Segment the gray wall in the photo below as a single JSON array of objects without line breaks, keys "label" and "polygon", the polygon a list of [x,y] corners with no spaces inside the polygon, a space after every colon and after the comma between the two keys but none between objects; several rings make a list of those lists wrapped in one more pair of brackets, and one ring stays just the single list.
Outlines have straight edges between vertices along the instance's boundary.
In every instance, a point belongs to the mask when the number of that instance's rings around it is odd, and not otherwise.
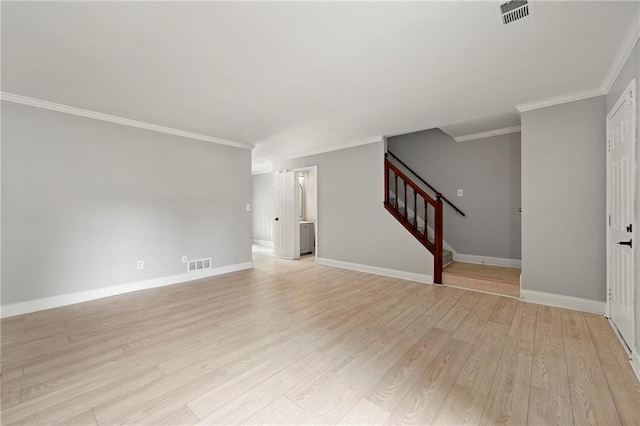
[{"label": "gray wall", "polygon": [[[251,261],[250,213],[244,209],[251,198],[250,151],[172,136],[11,103],[2,102],[2,303],[7,304],[183,273],[187,269],[180,259],[185,254],[191,258],[212,257],[214,267]],[[145,260],[145,269],[136,270],[136,260]]]},{"label": "gray wall", "polygon": [[318,257],[403,271],[433,275],[433,256],[383,208],[384,190],[383,155],[384,155],[383,143],[380,142],[286,161],[275,161],[274,170],[292,169],[312,165],[318,165]]},{"label": "gray wall", "polygon": [[[635,48],[611,88],[607,96],[607,114],[611,111],[613,107],[620,97],[622,93],[633,79],[640,77],[640,42],[636,42]],[[636,346],[636,351],[640,352],[640,249],[636,249],[636,278],[635,282],[636,288]],[[636,203],[636,221],[640,216],[640,168],[638,168],[636,180],[637,184]],[[640,164],[640,149],[636,148],[636,164]],[[639,107],[637,122],[640,126],[640,109]],[[638,233],[636,233],[635,239],[637,239]],[[638,226],[637,222],[634,226]]]},{"label": "gray wall", "polygon": [[[457,253],[514,259],[521,259],[521,218],[518,212],[521,200],[520,133],[511,134],[458,143],[439,129],[424,131],[388,138],[388,148],[465,213],[466,217],[459,215],[447,204],[444,208],[444,239]],[[457,197],[457,189],[463,189],[463,197]]]},{"label": "gray wall", "polygon": [[522,113],[522,289],[532,290],[601,301],[605,301],[606,285],[605,217],[606,213],[606,167],[605,132],[606,98],[602,96]]},{"label": "gray wall", "polygon": [[253,239],[265,241],[273,241],[273,226],[274,216],[273,212],[274,200],[274,178],[272,173],[252,175],[252,212],[253,234]]},{"label": "gray wall", "polygon": [[629,58],[623,67],[608,93],[606,98],[607,100],[607,112],[610,111],[633,78],[637,78],[639,74],[640,52],[640,43],[636,42],[635,46]]}]

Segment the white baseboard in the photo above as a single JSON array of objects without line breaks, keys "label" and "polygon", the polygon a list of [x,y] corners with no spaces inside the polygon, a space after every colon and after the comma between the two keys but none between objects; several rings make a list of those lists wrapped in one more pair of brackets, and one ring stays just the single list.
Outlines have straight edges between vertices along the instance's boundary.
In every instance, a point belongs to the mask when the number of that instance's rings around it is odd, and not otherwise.
[{"label": "white baseboard", "polygon": [[521,289],[521,300],[534,303],[558,307],[587,312],[595,313],[604,315],[606,312],[606,302],[602,301],[592,300],[550,293]]},{"label": "white baseboard", "polygon": [[640,353],[634,348],[632,352],[631,363],[632,368],[634,371],[639,381],[640,381]]},{"label": "white baseboard", "polygon": [[177,284],[241,270],[253,268],[253,262],[244,262],[215,268],[179,274],[129,283],[79,292],[43,298],[1,306],[0,311],[0,318],[10,317],[53,308],[75,304],[121,294],[170,285]]},{"label": "white baseboard", "polygon": [[347,262],[324,258],[318,258],[317,263],[319,264],[362,272],[413,281],[429,284],[433,284],[433,277],[430,275],[414,273],[409,272],[366,265]]},{"label": "white baseboard", "polygon": [[270,247],[274,247],[274,245],[273,241],[263,240],[253,239],[252,242],[254,244],[262,246]]},{"label": "white baseboard", "polygon": [[493,257],[473,255],[464,254],[456,253],[454,251],[453,257],[454,261],[478,264],[484,264],[489,265],[516,268],[521,268],[522,263],[520,259],[514,259]]}]

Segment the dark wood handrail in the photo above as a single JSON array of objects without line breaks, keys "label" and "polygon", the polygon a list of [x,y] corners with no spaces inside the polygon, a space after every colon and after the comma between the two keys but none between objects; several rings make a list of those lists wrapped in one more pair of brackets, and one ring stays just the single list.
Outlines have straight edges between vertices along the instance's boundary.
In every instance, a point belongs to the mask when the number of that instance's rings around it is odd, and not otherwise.
[{"label": "dark wood handrail", "polygon": [[[435,200],[425,191],[394,164],[385,157],[384,163],[385,167],[384,183],[385,193],[384,205],[386,209],[433,254],[434,260],[434,283],[442,284],[442,261],[443,239],[443,203],[441,194],[436,192],[436,198]],[[418,194],[424,200],[424,229],[422,232],[418,229],[417,214],[417,198]],[[434,207],[434,225],[433,223],[434,237],[433,242],[429,241],[428,232],[428,219],[427,206],[428,204]],[[413,190],[414,206],[413,221],[408,215],[409,206],[407,198],[407,185]],[[390,201],[390,172],[393,172],[393,193],[395,197],[393,204]],[[399,201],[401,194],[405,195],[403,199],[404,205],[403,209],[399,209]],[[402,180],[403,191],[399,193],[398,184],[398,177]]]},{"label": "dark wood handrail", "polygon": [[[388,167],[393,170],[394,174],[398,176],[412,188],[412,190],[422,196],[427,202],[433,206],[436,206],[436,201],[429,194],[416,184],[404,173],[396,166],[392,163],[388,161]],[[436,197],[441,196],[439,193],[436,193]],[[396,199],[398,198],[396,195]]]},{"label": "dark wood handrail", "polygon": [[427,182],[418,174],[394,154],[390,151],[385,152],[385,158],[389,154],[402,165],[402,166],[408,170],[430,189],[436,193],[436,194],[440,194],[440,198],[445,202],[451,206],[455,211],[464,217],[466,217],[465,213],[463,212],[451,202],[444,196],[440,193],[431,185]]}]

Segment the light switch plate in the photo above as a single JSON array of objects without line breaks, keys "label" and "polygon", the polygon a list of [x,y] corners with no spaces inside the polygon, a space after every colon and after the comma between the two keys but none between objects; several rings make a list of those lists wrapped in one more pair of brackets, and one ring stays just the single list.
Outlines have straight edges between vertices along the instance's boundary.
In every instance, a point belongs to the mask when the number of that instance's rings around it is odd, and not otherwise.
[{"label": "light switch plate", "polygon": [[463,195],[463,189],[458,189],[457,191],[457,195],[458,197],[462,197]]}]

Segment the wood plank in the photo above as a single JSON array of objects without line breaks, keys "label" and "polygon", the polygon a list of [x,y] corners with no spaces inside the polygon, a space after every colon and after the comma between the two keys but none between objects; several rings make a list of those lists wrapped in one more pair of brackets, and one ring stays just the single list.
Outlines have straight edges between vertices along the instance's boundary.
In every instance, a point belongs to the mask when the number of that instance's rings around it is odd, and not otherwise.
[{"label": "wood plank", "polygon": [[519,302],[511,324],[511,328],[509,334],[509,338],[513,339],[534,340],[535,335],[538,305],[524,302]]},{"label": "wood plank", "polygon": [[472,311],[456,330],[453,336],[454,339],[461,340],[470,343],[475,344],[488,321],[500,298],[496,295],[485,294],[480,296],[478,303],[475,306]]},{"label": "wood plank", "polygon": [[497,303],[495,308],[490,317],[489,316],[489,321],[496,322],[502,324],[510,324],[514,316],[518,303],[524,303],[522,302],[518,302],[517,300],[509,298],[501,297]]},{"label": "wood plank", "polygon": [[520,275],[521,271],[520,268],[514,268],[504,267],[482,264],[478,264],[462,262],[453,262],[444,269],[446,273],[460,276],[464,276],[496,281],[515,284],[519,284]]},{"label": "wood plank", "polygon": [[[215,387],[187,404],[197,417],[206,423],[224,424],[242,422],[257,412],[263,409],[298,383],[311,375],[326,363],[331,362],[331,359],[318,352],[307,349],[303,352],[303,342],[274,362],[266,363],[231,380],[221,386]],[[301,358],[297,357],[297,352],[308,353]]]},{"label": "wood plank", "polygon": [[563,328],[561,316],[563,309],[544,305],[538,305],[538,314],[536,326],[536,332],[544,332],[553,337],[563,337],[562,326]]},{"label": "wood plank", "polygon": [[518,299],[520,295],[520,286],[515,284],[510,283],[498,282],[490,280],[481,279],[470,277],[459,276],[445,272],[443,275],[443,284],[448,287],[462,289],[491,293],[491,294],[505,296]]},{"label": "wood plank", "polygon": [[401,332],[375,355],[368,360],[362,367],[380,375],[384,375],[404,356],[406,352],[432,329],[438,321],[438,319],[424,314],[414,321],[411,325]]},{"label": "wood plank", "polygon": [[439,288],[438,287],[439,293],[433,292],[438,295],[437,302],[426,311],[426,314],[437,318],[441,318],[445,316],[449,311],[458,301],[465,293],[464,291],[451,288],[447,287]]},{"label": "wood plank", "polygon": [[285,397],[281,396],[263,409],[258,411],[246,421],[247,424],[262,425],[278,425],[285,424],[293,419],[298,417],[304,413],[304,410],[294,403]]},{"label": "wood plank", "polygon": [[583,313],[578,311],[569,310],[563,309],[561,312],[561,316],[563,327],[563,334],[565,338],[573,339],[591,343],[591,336]]},{"label": "wood plank", "polygon": [[533,426],[552,425],[561,426],[573,424],[573,419],[570,398],[564,397],[532,385],[530,393],[527,424]]},{"label": "wood plank", "polygon": [[171,343],[159,348],[155,351],[136,356],[120,355],[109,358],[103,363],[86,370],[78,370],[72,373],[65,373],[61,375],[55,370],[49,372],[45,371],[38,375],[35,383],[30,382],[31,376],[23,377],[22,403],[39,400],[53,394],[64,393],[68,398],[81,395],[99,385],[113,381],[112,377],[125,376],[135,373],[154,368],[158,362],[173,356],[179,357],[193,350],[198,346],[177,344]]},{"label": "wood plank", "polygon": [[3,410],[2,421],[4,425],[19,424],[35,424],[60,422],[64,423],[68,418],[72,418],[84,412],[88,408],[123,394],[143,387],[147,384],[161,378],[162,374],[156,367],[134,374],[130,374],[126,376],[116,376],[94,384],[93,388],[74,397],[69,396],[63,391],[58,391],[10,408]]},{"label": "wood plank", "polygon": [[379,380],[378,376],[362,368],[351,369],[348,374],[337,376],[338,380],[333,381],[325,388],[323,392],[319,392],[311,402],[305,409],[305,413],[295,419],[294,423],[305,424],[336,424],[351,411],[374,385]]},{"label": "wood plank", "polygon": [[525,424],[527,420],[528,404],[532,364],[533,340],[509,339],[506,344],[488,396],[487,403],[481,419],[481,424]]},{"label": "wood plank", "polygon": [[367,396],[368,400],[384,409],[388,411],[393,411],[411,390],[415,383],[419,380],[420,376],[429,365],[438,355],[444,346],[451,345],[450,333],[440,329],[433,328],[399,360],[394,367],[380,380]]},{"label": "wood plank", "polygon": [[478,296],[469,292],[461,297],[456,305],[453,306],[441,320],[437,323],[436,327],[453,332],[457,330],[460,325],[470,313],[478,301],[479,300]]},{"label": "wood plank", "polygon": [[93,411],[89,409],[78,414],[72,417],[66,418],[58,422],[52,424],[57,424],[61,426],[97,426],[98,424],[94,416]]},{"label": "wood plank", "polygon": [[161,426],[172,426],[179,425],[181,426],[194,425],[198,423],[198,419],[185,405],[168,413],[164,412],[159,416],[155,413],[151,416],[145,418],[137,422],[130,422],[129,424],[147,425],[152,426],[156,425]]},{"label": "wood plank", "polygon": [[93,410],[98,423],[125,423],[130,422],[135,423],[147,421],[152,417],[160,419],[179,409],[197,397],[204,392],[228,382],[226,378],[220,374],[215,365],[204,363],[165,376],[129,394],[124,393],[106,402],[94,406]]},{"label": "wood plank", "polygon": [[629,358],[610,325],[607,319],[599,315],[591,314],[585,314],[585,318],[589,328],[607,382],[621,420],[625,425],[640,425],[640,382],[634,377]]},{"label": "wood plank", "polygon": [[[584,341],[565,337],[564,342],[574,420],[576,424],[585,425],[620,425],[621,421],[614,403],[594,346],[591,341]],[[584,337],[576,333],[576,329],[572,327],[569,331],[569,335]]]},{"label": "wood plank", "polygon": [[488,265],[473,264],[460,262],[453,262],[447,266],[443,272],[443,284],[449,286],[487,292],[517,298],[520,296],[520,286],[519,282],[520,272],[520,268],[507,268]]},{"label": "wood plank", "polygon": [[339,422],[340,424],[349,425],[377,425],[384,424],[390,415],[390,413],[366,399],[361,399],[355,407],[344,417]]},{"label": "wood plank", "polygon": [[403,330],[423,315],[436,301],[436,296],[426,300],[421,299],[434,291],[432,287],[427,287],[420,292],[420,297],[416,297],[416,303],[409,308],[400,313],[394,318],[385,324],[387,327],[396,329],[400,331]]},{"label": "wood plank", "polygon": [[487,396],[473,391],[469,388],[455,383],[449,392],[433,423],[437,425],[478,425],[486,402]]},{"label": "wood plank", "polygon": [[409,392],[392,413],[386,424],[428,424],[432,423],[439,411],[472,349],[472,345],[462,341],[450,340],[448,344],[442,349],[415,384],[414,388]]},{"label": "wood plank", "polygon": [[507,325],[500,324],[489,322],[481,334],[477,344],[473,347],[472,351],[458,377],[456,383],[475,392],[485,395],[488,395],[496,370],[498,367],[505,342],[505,338],[509,329]]},{"label": "wood plank", "polygon": [[558,395],[565,397],[570,397],[568,375],[565,356],[564,341],[562,334],[562,322],[559,308],[542,307],[538,312],[538,320],[536,328],[532,374],[532,385]]}]

